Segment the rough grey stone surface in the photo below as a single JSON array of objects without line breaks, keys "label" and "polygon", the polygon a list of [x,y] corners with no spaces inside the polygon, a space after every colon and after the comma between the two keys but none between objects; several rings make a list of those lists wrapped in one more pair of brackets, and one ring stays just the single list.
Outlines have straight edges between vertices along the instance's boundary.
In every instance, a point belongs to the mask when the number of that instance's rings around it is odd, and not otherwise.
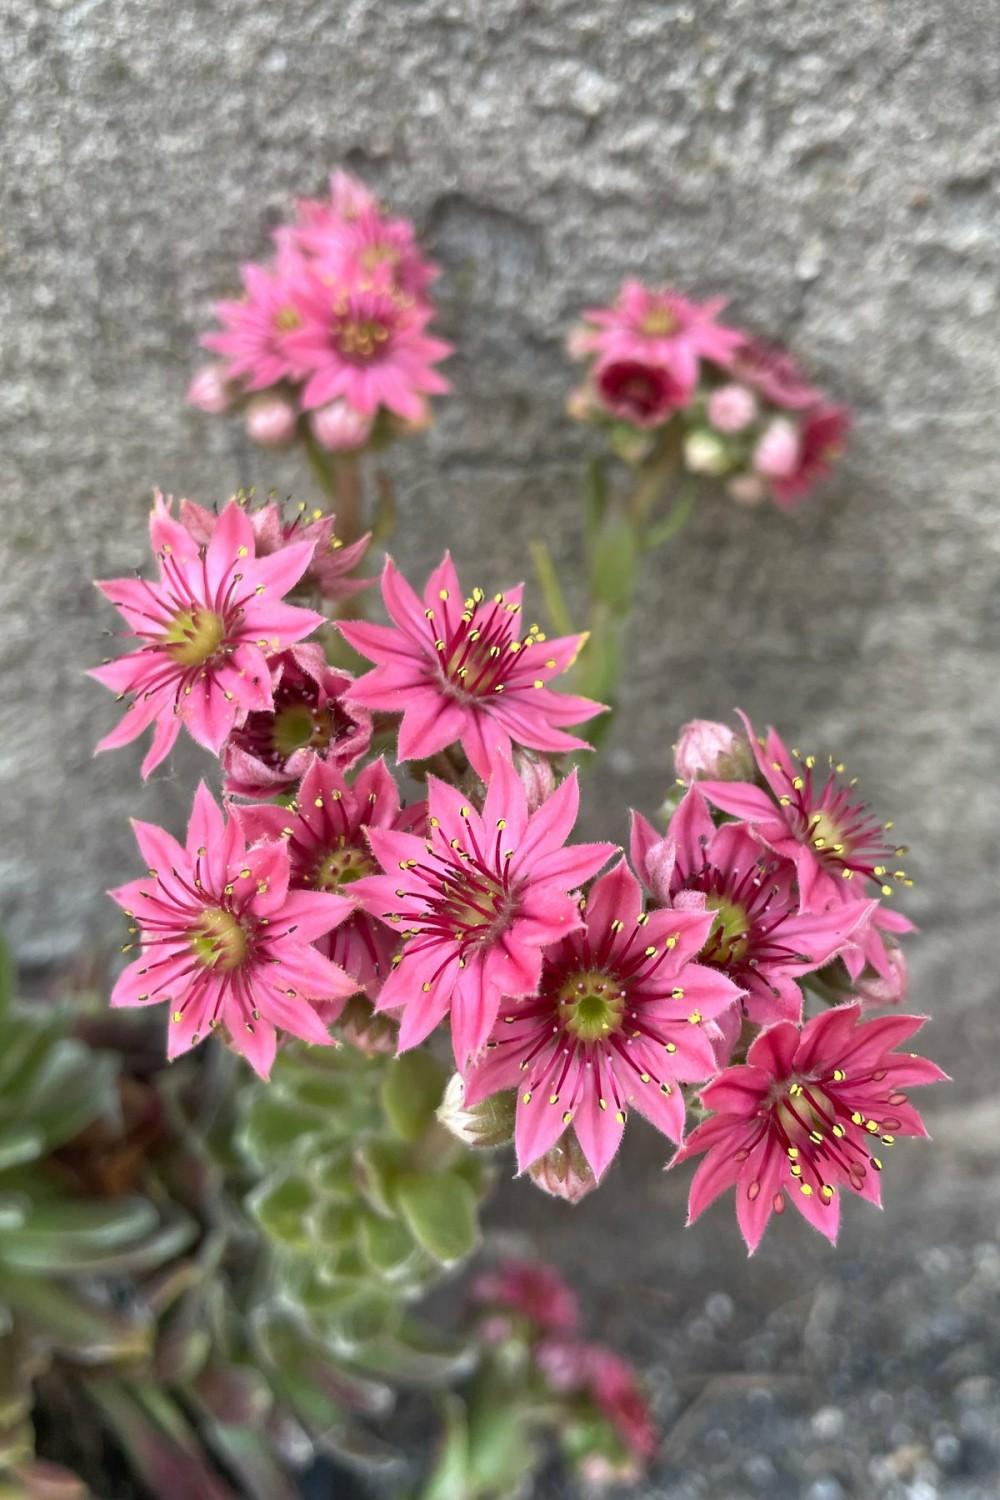
[{"label": "rough grey stone surface", "polygon": [[[777,0],[410,0],[140,4],[137,0],[8,0],[0,19],[3,176],[0,221],[0,420],[4,421],[0,867],[3,919],[27,957],[43,961],[113,928],[102,891],[135,868],[127,814],[178,822],[201,759],[186,753],[143,791],[132,752],[91,760],[91,746],[115,717],[110,697],[80,674],[107,651],[99,633],[111,623],[89,582],[144,562],[144,504],[153,483],[209,501],[246,482],[304,492],[303,472],[250,450],[232,424],[187,411],[181,399],[213,298],[231,289],[239,259],[265,252],[267,228],[337,163],[351,164],[420,224],[442,266],[441,328],[460,348],[449,369],[456,389],[430,436],[392,459],[402,500],[397,555],[419,573],[447,541],[487,585],[524,575],[526,539],[542,531],[571,575],[579,575],[577,467],[585,443],[560,414],[570,377],[560,339],[579,307],[610,295],[625,271],[733,296],[735,318],[786,340],[859,417],[854,443],[835,484],[796,516],[747,512],[707,499],[683,539],[648,565],[624,714],[590,798],[592,828],[620,836],[624,803],[653,807],[670,776],[669,745],[684,718],[744,707],[847,759],[913,849],[917,1002],[940,1015],[932,1042],[960,1080],[943,1148],[913,1175],[911,1215],[862,1230],[836,1263],[800,1236],[737,1276],[734,1236],[691,1237],[606,1293],[610,1320],[655,1358],[653,1309],[699,1326],[692,1348],[733,1347],[689,1301],[700,1253],[712,1268],[698,1294],[728,1293],[744,1348],[785,1348],[768,1323],[798,1265],[850,1307],[869,1257],[898,1266],[901,1228],[912,1231],[915,1264],[960,1220],[963,1258],[908,1282],[915,1298],[976,1272],[970,1247],[994,1241],[999,1207],[988,1103],[967,1130],[958,1106],[995,1088],[996,731],[1000,718],[1000,509],[998,272],[1000,9],[994,0],[848,0],[822,7]],[[754,1496],[992,1496],[977,1404],[982,1368],[957,1371],[938,1435],[919,1399],[876,1418],[863,1403],[912,1373],[862,1376],[845,1355],[847,1389],[814,1393],[793,1380],[788,1399],[813,1404],[804,1427],[775,1395],[774,1441],[729,1462],[726,1432],[772,1430],[743,1387],[727,1387],[724,1414],[689,1426],[682,1455],[649,1495]],[[680,1208],[627,1166],[587,1214],[592,1278],[614,1274],[621,1235],[659,1242]],[[670,1367],[742,1370],[749,1354],[696,1357],[670,1336]],[[863,1467],[911,1442],[932,1452],[893,1473]],[[798,1434],[811,1459],[783,1469],[780,1448]],[[877,1363],[863,1321],[840,1336]],[[905,1345],[908,1307],[885,1313]],[[568,1257],[576,1241],[563,1226],[548,1234]],[[850,1425],[838,1440],[830,1406]]]}]

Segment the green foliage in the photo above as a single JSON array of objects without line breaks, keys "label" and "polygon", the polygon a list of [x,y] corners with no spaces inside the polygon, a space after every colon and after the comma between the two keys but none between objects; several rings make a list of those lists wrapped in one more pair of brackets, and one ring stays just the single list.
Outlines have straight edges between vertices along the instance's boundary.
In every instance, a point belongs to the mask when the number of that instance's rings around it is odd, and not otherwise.
[{"label": "green foliage", "polygon": [[[357,1372],[399,1372],[408,1362],[416,1379],[437,1378],[419,1349],[422,1337],[408,1318],[408,1307],[442,1275],[472,1253],[478,1241],[476,1208],[485,1186],[483,1166],[438,1124],[436,1112],[444,1091],[447,1072],[428,1051],[415,1051],[399,1059],[383,1055],[371,1057],[351,1047],[323,1049],[293,1043],[279,1054],[270,1082],[247,1089],[239,1144],[250,1166],[261,1176],[246,1202],[272,1250],[271,1288],[277,1303],[292,1310],[313,1339]],[[464,1351],[444,1348],[444,1369]],[[414,1339],[415,1359],[407,1362],[405,1351]]]}]

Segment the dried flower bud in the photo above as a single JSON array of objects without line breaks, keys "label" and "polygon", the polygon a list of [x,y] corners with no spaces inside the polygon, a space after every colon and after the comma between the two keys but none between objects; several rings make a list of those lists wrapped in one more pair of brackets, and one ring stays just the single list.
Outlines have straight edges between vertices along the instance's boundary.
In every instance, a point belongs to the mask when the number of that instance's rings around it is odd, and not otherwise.
[{"label": "dried flower bud", "polygon": [[550,760],[542,754],[518,748],[513,755],[514,768],[519,776],[527,796],[527,807],[529,814],[535,812],[556,788],[556,777]]},{"label": "dried flower bud", "polygon": [[753,466],[756,472],[770,479],[785,479],[794,473],[798,467],[800,455],[800,439],[798,430],[794,423],[786,418],[780,417],[774,419],[765,430],[756,447],[753,458]]},{"label": "dried flower bud", "polygon": [[706,720],[691,720],[683,726],[674,749],[675,768],[678,778],[687,784],[701,778],[719,780],[752,780],[754,771],[752,758],[744,736],[739,735],[724,723]]},{"label": "dried flower bud", "polygon": [[191,405],[208,414],[222,414],[231,407],[233,400],[233,392],[224,375],[224,367],[218,363],[203,367],[195,373],[188,387],[186,398]]},{"label": "dried flower bud", "polygon": [[551,1196],[576,1204],[597,1186],[597,1182],[573,1131],[570,1127],[558,1142],[530,1166],[529,1174],[535,1185]]},{"label": "dried flower bud", "polygon": [[454,1136],[468,1146],[480,1149],[491,1149],[509,1144],[513,1138],[515,1118],[515,1093],[511,1091],[495,1094],[470,1107],[466,1107],[464,1101],[465,1084],[460,1074],[455,1073],[450,1080],[437,1111],[437,1119]]},{"label": "dried flower bud", "polygon": [[289,443],[295,435],[297,420],[296,409],[290,400],[278,394],[263,394],[249,401],[246,413],[245,425],[248,436],[259,445],[270,448],[281,447]]},{"label": "dried flower bud", "polygon": [[340,452],[359,449],[368,441],[373,425],[372,418],[359,413],[342,400],[335,400],[310,413],[309,422],[312,433],[321,447],[329,451]]},{"label": "dried flower bud", "polygon": [[688,470],[693,473],[716,477],[725,474],[731,466],[731,459],[726,446],[716,432],[706,428],[695,430],[688,435],[684,444],[684,461]]},{"label": "dried flower bud", "polygon": [[744,430],[755,420],[757,413],[757,402],[753,392],[746,387],[736,383],[729,383],[713,391],[707,402],[707,415],[712,427],[725,434],[735,434]]}]

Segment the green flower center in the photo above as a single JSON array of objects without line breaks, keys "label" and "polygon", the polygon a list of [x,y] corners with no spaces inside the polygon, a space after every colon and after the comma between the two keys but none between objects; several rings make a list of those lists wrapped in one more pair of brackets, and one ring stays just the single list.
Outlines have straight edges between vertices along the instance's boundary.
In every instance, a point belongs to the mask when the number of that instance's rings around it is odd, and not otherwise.
[{"label": "green flower center", "polygon": [[847,846],[838,826],[825,811],[820,811],[811,816],[808,837],[813,846],[818,850],[828,850],[837,855],[842,854]]},{"label": "green flower center", "polygon": [[332,713],[324,709],[311,709],[307,703],[297,702],[279,710],[274,719],[272,734],[274,749],[280,757],[286,758],[297,750],[306,746],[321,750],[330,744],[334,729]]},{"label": "green flower center", "polygon": [[163,642],[176,662],[185,667],[195,667],[207,661],[217,653],[225,638],[225,623],[222,616],[196,606],[178,611],[163,636]]},{"label": "green flower center", "polygon": [[625,1009],[626,993],[619,978],[600,970],[584,970],[570,976],[560,987],[557,993],[560,1019],[564,1027],[581,1041],[592,1042],[605,1038],[621,1029]]},{"label": "green flower center", "polygon": [[706,894],[706,908],[716,912],[717,916],[705,949],[706,960],[722,965],[738,962],[746,956],[748,945],[748,937],[751,925],[746,910],[738,904],[718,894]]},{"label": "green flower center", "polygon": [[375,864],[366,853],[355,845],[345,844],[326,853],[317,867],[314,876],[315,889],[336,892],[342,887],[375,872]]},{"label": "green flower center", "polygon": [[206,967],[228,972],[238,967],[245,959],[248,949],[247,933],[237,917],[231,912],[222,908],[210,908],[205,910],[190,935],[190,946],[198,962]]}]

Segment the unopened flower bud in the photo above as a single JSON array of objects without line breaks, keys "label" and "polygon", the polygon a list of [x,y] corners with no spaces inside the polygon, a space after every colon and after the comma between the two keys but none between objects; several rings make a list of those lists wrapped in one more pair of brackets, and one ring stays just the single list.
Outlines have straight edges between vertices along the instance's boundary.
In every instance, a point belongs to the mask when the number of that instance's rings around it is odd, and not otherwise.
[{"label": "unopened flower bud", "polygon": [[678,778],[687,784],[698,779],[744,780],[753,778],[753,761],[745,738],[735,732],[727,725],[718,721],[692,720],[683,726],[674,749],[675,768]]},{"label": "unopened flower bud", "polygon": [[684,461],[688,470],[693,473],[716,477],[725,474],[731,466],[731,459],[725,444],[717,434],[709,429],[697,429],[688,435],[684,444]]},{"label": "unopened flower bud", "polygon": [[310,429],[320,446],[329,451],[338,452],[357,450],[367,442],[373,425],[371,416],[366,416],[356,411],[344,401],[337,399],[311,412],[309,418]]},{"label": "unopened flower bud", "polygon": [[278,394],[263,394],[252,399],[247,407],[245,424],[248,436],[259,445],[270,448],[282,447],[289,443],[295,435],[297,420],[296,410],[290,399]]},{"label": "unopened flower bud", "polygon": [[754,420],[757,414],[757,402],[753,392],[746,387],[736,383],[729,383],[713,391],[707,403],[707,414],[712,427],[725,434],[736,434],[746,429]]},{"label": "unopened flower bud", "polygon": [[587,358],[592,351],[593,339],[593,331],[585,324],[577,324],[569,330],[565,340],[565,347],[568,357],[575,361]]},{"label": "unopened flower bud", "polygon": [[196,372],[187,388],[186,399],[191,405],[208,414],[223,414],[231,407],[233,400],[233,392],[224,374],[224,367],[218,363],[202,367]]},{"label": "unopened flower bud", "polygon": [[740,505],[751,507],[760,504],[766,497],[766,487],[759,476],[752,474],[742,474],[734,477],[726,484],[726,491],[730,498]]},{"label": "unopened flower bud", "polygon": [[550,760],[545,755],[520,748],[514,751],[513,764],[525,790],[527,798],[527,806],[529,814],[536,811],[555,789],[556,777]]},{"label": "unopened flower bud", "polygon": [[468,1146],[481,1149],[490,1149],[509,1144],[514,1135],[515,1113],[515,1095],[513,1091],[497,1093],[467,1108],[464,1101],[465,1087],[461,1074],[455,1073],[449,1081],[437,1111],[437,1119],[451,1134]]},{"label": "unopened flower bud", "polygon": [[589,386],[583,385],[570,392],[566,399],[566,411],[568,416],[575,421],[585,422],[593,419],[597,412],[597,407],[593,392]]},{"label": "unopened flower bud", "polygon": [[774,418],[765,430],[758,443],[753,456],[753,466],[757,473],[771,479],[785,479],[796,471],[800,457],[800,443],[799,434],[795,424],[785,417]]},{"label": "unopened flower bud", "polygon": [[597,1182],[573,1131],[570,1127],[554,1146],[530,1166],[529,1174],[535,1185],[551,1196],[576,1204],[597,1186]]}]

